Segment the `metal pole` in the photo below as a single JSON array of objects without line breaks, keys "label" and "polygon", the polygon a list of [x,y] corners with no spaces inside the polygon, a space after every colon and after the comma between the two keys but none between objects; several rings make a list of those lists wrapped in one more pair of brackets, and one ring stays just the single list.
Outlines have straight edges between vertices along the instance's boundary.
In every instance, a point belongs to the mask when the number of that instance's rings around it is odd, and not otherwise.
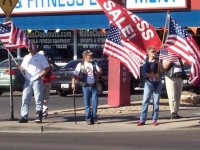
[{"label": "metal pole", "polygon": [[74,36],[74,53],[73,60],[76,60],[77,58],[77,32],[73,32]]},{"label": "metal pole", "polygon": [[8,53],[9,64],[10,74],[10,104],[11,118],[9,119],[14,120],[14,112],[13,99],[13,89],[12,76],[12,71],[11,58],[10,54]]},{"label": "metal pole", "polygon": [[19,47],[17,50],[17,58],[20,58],[21,56],[21,49]]},{"label": "metal pole", "polygon": [[76,109],[75,96],[75,90],[73,90],[73,94],[74,106],[74,111],[75,123],[76,125]]},{"label": "metal pole", "polygon": [[168,22],[169,20],[168,19],[169,11],[167,11],[166,19],[164,29],[162,40],[162,46],[163,46],[165,38],[166,31]]}]

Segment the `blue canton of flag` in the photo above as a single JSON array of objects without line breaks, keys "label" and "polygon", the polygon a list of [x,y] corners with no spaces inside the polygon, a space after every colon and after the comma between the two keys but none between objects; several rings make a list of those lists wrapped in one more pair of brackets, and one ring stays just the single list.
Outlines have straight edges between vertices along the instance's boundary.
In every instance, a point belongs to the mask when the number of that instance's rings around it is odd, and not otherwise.
[{"label": "blue canton of flag", "polygon": [[121,41],[121,37],[119,29],[111,24],[110,27],[110,28],[107,39],[113,42],[122,46],[123,46],[122,42]]},{"label": "blue canton of flag", "polygon": [[191,35],[184,29],[184,27],[181,26],[181,24],[180,26],[176,20],[174,20],[170,15],[170,21],[169,32],[169,36],[171,34],[176,35],[184,39],[185,38],[189,36]]},{"label": "blue canton of flag", "polygon": [[163,48],[161,48],[160,51],[159,59],[167,61],[176,62],[177,62],[178,58],[176,55],[170,52]]},{"label": "blue canton of flag", "polygon": [[160,54],[164,55],[168,55],[168,51],[164,49],[161,49],[160,52]]},{"label": "blue canton of flag", "polygon": [[0,38],[1,42],[5,45],[4,46],[8,44],[9,44],[11,32],[11,26],[9,25],[5,25],[2,23],[0,23]]},{"label": "blue canton of flag", "polygon": [[3,25],[1,22],[0,27],[0,35],[7,33],[10,33],[11,29],[11,26],[9,26]]}]

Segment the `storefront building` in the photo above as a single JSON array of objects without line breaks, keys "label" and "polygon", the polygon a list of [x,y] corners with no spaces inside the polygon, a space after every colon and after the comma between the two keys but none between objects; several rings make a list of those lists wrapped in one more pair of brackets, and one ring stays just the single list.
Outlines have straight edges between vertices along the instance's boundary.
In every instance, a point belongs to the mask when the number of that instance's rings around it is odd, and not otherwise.
[{"label": "storefront building", "polygon": [[[95,57],[101,57],[104,43],[106,38],[106,33],[109,26],[109,20],[95,0],[19,0],[19,1],[13,11],[11,17],[15,25],[26,32],[28,38],[36,42],[39,48],[44,50],[46,53],[48,58],[52,60],[56,63],[64,63],[64,64],[73,59],[81,58],[81,55],[84,50],[89,49],[95,53]],[[200,46],[200,42],[198,28],[200,25],[200,21],[197,16],[200,16],[200,5],[199,0],[126,0],[127,3],[126,8],[153,25],[157,30],[161,38],[163,33],[162,27],[165,27],[166,13],[167,11],[183,26],[187,27],[187,30],[193,35],[199,46]],[[3,11],[0,11],[0,19],[3,21],[5,17]],[[21,49],[21,53],[18,53],[18,56],[23,56],[26,52],[26,50]],[[196,29],[197,33],[192,32],[192,27]]]}]

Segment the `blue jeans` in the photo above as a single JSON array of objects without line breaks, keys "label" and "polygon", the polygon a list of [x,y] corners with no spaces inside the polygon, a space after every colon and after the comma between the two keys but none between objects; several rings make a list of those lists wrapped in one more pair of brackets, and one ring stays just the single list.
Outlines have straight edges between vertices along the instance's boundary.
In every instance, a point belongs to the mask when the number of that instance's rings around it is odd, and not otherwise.
[{"label": "blue jeans", "polygon": [[[83,95],[83,99],[85,111],[86,116],[85,120],[88,121],[97,120],[97,115],[98,99],[98,93],[96,87],[92,86],[86,86],[88,85],[82,87]],[[91,102],[92,104],[92,109],[91,106]]]},{"label": "blue jeans", "polygon": [[155,88],[147,83],[148,82],[145,82],[144,91],[143,98],[142,109],[140,117],[140,122],[146,122],[146,115],[147,117],[148,108],[152,94],[153,94],[153,104],[152,119],[153,121],[157,121],[159,110],[159,106],[160,96],[162,88],[162,83],[160,82],[157,87],[158,88]]},{"label": "blue jeans", "polygon": [[21,112],[21,116],[26,119],[28,119],[29,105],[31,99],[33,94],[34,93],[36,108],[35,106],[36,112],[44,110],[43,109],[43,96],[42,87],[43,87],[42,83],[42,79],[38,79],[33,81],[26,80],[24,84],[22,98]]}]

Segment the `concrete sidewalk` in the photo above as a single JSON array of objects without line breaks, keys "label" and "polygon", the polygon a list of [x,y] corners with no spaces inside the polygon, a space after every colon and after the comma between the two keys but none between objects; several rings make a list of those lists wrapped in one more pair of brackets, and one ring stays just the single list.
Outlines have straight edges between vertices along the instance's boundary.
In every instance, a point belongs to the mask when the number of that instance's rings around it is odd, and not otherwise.
[{"label": "concrete sidewalk", "polygon": [[[39,124],[35,123],[34,118],[30,118],[29,123],[21,124],[16,121],[0,120],[0,132],[4,132],[33,133],[41,133],[64,132],[75,132],[73,133],[82,132],[130,132],[145,131],[166,130],[189,129],[196,129],[200,127],[198,117],[200,114],[200,110],[196,108],[194,109],[193,108],[181,110],[179,114],[184,118],[173,120],[169,119],[169,111],[160,111],[158,122],[160,124],[157,126],[153,126],[151,119],[147,120],[146,125],[138,127],[137,123],[139,119],[139,113],[125,114],[102,115],[99,116],[99,121],[102,123],[98,125],[87,125],[84,119],[84,114],[77,114],[76,121],[75,125],[75,118],[73,113],[71,114],[62,113],[58,114],[52,114],[48,116],[48,118],[43,120],[43,123]],[[149,112],[147,118],[151,118],[151,112]]]},{"label": "concrete sidewalk", "polygon": [[[133,100],[133,96],[131,96],[131,102],[133,102],[131,106],[127,107],[121,107],[120,112],[115,110],[115,108],[105,105],[99,105],[98,110],[99,115],[98,119],[101,124],[97,125],[87,125],[85,120],[84,108],[77,108],[76,119],[76,123],[75,125],[74,109],[60,110],[52,110],[49,114],[48,119],[43,119],[43,123],[39,124],[35,123],[35,118],[30,118],[28,123],[22,124],[18,123],[17,119],[13,121],[8,121],[8,119],[3,116],[0,119],[0,132],[36,133],[65,132],[75,132],[73,133],[82,132],[130,132],[145,131],[166,130],[170,130],[199,129],[200,125],[199,120],[200,112],[199,105],[192,105],[194,104],[189,105],[185,103],[182,103],[180,109],[179,114],[184,118],[174,120],[168,119],[170,118],[170,114],[168,106],[168,100],[162,100],[161,98],[160,105],[160,111],[158,119],[159,126],[152,126],[151,116],[151,112],[152,111],[148,112],[146,125],[138,127],[137,124],[139,120],[140,113],[142,100]],[[107,113],[101,114],[100,111],[110,109],[108,108],[114,109],[112,112],[114,113]],[[136,113],[133,109],[138,110]],[[149,110],[153,110],[150,107]]]}]

